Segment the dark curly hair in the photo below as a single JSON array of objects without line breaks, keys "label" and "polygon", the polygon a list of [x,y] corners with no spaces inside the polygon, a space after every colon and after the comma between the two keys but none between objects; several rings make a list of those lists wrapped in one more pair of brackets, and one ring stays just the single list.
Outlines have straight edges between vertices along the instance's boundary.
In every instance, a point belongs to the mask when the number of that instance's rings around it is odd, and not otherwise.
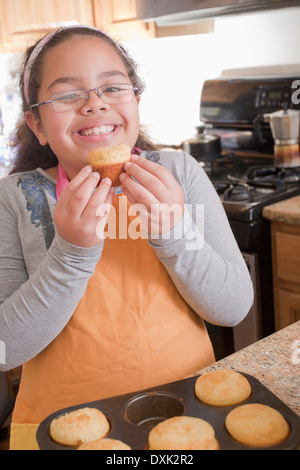
[{"label": "dark curly hair", "polygon": [[[49,145],[42,146],[34,134],[28,126],[25,119],[25,112],[29,110],[31,105],[37,102],[37,96],[41,81],[41,73],[45,56],[49,50],[76,35],[97,37],[110,44],[119,55],[126,67],[128,75],[133,86],[139,89],[139,95],[144,91],[144,85],[137,73],[137,64],[128,54],[123,46],[115,43],[112,39],[104,34],[99,30],[82,27],[67,28],[58,30],[57,32],[43,48],[37,57],[31,68],[29,87],[29,103],[27,103],[24,94],[24,74],[26,65],[33,50],[40,40],[34,45],[28,48],[24,55],[23,70],[20,76],[19,85],[22,101],[22,114],[16,126],[15,135],[11,143],[15,156],[10,174],[33,170],[39,167],[45,170],[58,165],[58,161],[56,156]],[[159,146],[153,143],[145,131],[141,128],[135,146],[146,150],[159,150]],[[38,113],[38,109],[33,112]]]}]

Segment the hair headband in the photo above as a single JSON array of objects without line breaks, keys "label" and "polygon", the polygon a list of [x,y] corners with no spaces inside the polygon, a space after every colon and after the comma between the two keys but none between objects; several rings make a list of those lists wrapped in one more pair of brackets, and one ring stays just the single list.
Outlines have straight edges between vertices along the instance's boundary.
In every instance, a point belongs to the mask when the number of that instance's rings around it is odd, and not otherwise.
[{"label": "hair headband", "polygon": [[40,40],[32,52],[26,65],[24,73],[24,92],[25,100],[29,106],[29,85],[32,65],[33,65],[36,59],[46,44],[58,33],[64,30],[74,28],[84,28],[100,32],[102,34],[111,40],[119,49],[123,56],[125,56],[125,54],[121,47],[115,42],[113,38],[106,33],[99,29],[95,27],[86,26],[82,25],[74,25],[66,27],[62,27],[57,30],[50,33]]}]

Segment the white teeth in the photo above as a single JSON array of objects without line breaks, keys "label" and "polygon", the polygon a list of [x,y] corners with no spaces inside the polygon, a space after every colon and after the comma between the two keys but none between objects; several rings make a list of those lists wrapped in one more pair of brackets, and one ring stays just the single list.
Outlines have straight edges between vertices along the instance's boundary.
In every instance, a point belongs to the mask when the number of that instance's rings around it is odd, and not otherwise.
[{"label": "white teeth", "polygon": [[99,127],[96,127],[88,129],[86,129],[82,131],[80,131],[80,135],[86,136],[91,135],[97,135],[106,134],[114,131],[115,127],[116,126],[103,126]]}]

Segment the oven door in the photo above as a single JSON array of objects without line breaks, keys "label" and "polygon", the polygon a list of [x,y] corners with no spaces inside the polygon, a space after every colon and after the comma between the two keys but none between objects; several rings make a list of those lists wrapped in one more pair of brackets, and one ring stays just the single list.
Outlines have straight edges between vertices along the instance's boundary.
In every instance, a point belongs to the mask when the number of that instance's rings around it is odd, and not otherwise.
[{"label": "oven door", "polygon": [[253,305],[248,314],[241,323],[234,327],[224,327],[215,325],[205,322],[213,347],[215,355],[217,361],[232,354],[237,351],[246,347],[263,338],[263,334],[262,317],[260,297],[258,255],[251,253],[242,253],[247,266],[249,270],[254,289],[254,300]]},{"label": "oven door", "polygon": [[233,328],[233,336],[234,350],[237,351],[246,347],[259,340],[263,337],[262,318],[261,305],[260,298],[258,257],[257,254],[242,253],[250,274],[254,290],[254,300],[253,305],[248,314],[243,321]]},{"label": "oven door", "polygon": [[5,420],[8,416],[11,410],[10,392],[6,373],[2,372],[0,372],[0,430],[2,425],[3,425]]}]

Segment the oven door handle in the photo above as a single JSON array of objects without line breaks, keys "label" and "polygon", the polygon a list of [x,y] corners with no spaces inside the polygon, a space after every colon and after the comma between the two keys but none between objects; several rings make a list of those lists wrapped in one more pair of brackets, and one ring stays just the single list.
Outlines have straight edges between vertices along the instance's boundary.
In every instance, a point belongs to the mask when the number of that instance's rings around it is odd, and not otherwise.
[{"label": "oven door handle", "polygon": [[266,141],[266,140],[263,136],[261,128],[261,124],[262,122],[266,122],[266,119],[264,114],[258,114],[253,121],[254,126],[256,134],[257,137],[260,143],[265,143]]}]

